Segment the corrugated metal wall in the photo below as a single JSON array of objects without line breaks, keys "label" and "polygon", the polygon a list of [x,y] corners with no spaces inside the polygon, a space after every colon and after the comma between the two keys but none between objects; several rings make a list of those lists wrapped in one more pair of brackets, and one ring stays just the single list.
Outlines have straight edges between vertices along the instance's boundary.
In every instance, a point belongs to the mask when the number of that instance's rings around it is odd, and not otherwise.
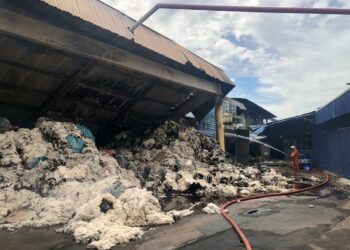
[{"label": "corrugated metal wall", "polygon": [[215,110],[214,108],[199,122],[198,131],[202,134],[211,137],[215,138],[216,136],[216,125],[215,114]]},{"label": "corrugated metal wall", "polygon": [[315,118],[317,126],[313,134],[313,140],[315,160],[314,160],[317,168],[326,169],[348,178],[350,178],[350,90],[348,90],[316,112]]},{"label": "corrugated metal wall", "polygon": [[350,178],[350,127],[342,127],[342,124],[338,124],[325,127],[320,126],[316,128],[314,135],[314,150],[316,166],[317,168],[324,169],[334,172],[345,177]]},{"label": "corrugated metal wall", "polygon": [[316,123],[319,124],[326,122],[330,120],[338,117],[350,112],[350,90],[348,90],[342,94],[338,97],[323,107],[318,111],[317,112],[316,119]]}]

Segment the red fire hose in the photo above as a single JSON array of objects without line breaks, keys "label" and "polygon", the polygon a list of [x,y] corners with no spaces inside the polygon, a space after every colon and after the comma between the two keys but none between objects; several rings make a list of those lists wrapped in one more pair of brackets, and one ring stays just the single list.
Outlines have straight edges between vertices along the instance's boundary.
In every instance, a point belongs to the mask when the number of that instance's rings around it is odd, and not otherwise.
[{"label": "red fire hose", "polygon": [[292,191],[287,192],[277,193],[266,194],[248,197],[242,198],[238,198],[228,202],[223,205],[220,210],[223,217],[229,222],[232,227],[236,232],[244,244],[246,249],[248,250],[252,250],[252,248],[249,241],[236,222],[230,217],[229,217],[225,211],[226,208],[234,204],[250,200],[254,200],[267,197],[283,196],[290,195],[303,192],[310,190],[315,189],[325,184],[329,181],[330,177],[327,174],[323,173],[321,174],[325,177],[322,182],[316,185],[309,187],[301,189],[297,189]]}]

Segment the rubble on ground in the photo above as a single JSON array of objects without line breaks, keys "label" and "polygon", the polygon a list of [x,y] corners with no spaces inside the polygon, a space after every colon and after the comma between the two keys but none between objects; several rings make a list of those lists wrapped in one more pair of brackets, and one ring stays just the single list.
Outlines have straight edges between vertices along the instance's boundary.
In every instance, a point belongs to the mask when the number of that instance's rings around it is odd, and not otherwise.
[{"label": "rubble on ground", "polygon": [[339,178],[337,181],[337,183],[339,186],[346,187],[350,187],[350,180],[346,178]]},{"label": "rubble on ground", "polygon": [[[116,149],[117,157],[122,167],[132,170],[141,181],[141,185],[151,191],[158,197],[181,194],[193,194],[207,196],[225,196],[229,197],[238,196],[248,196],[253,193],[276,192],[283,192],[293,187],[291,186],[292,179],[281,175],[274,170],[266,167],[245,166],[232,162],[213,139],[200,135],[194,127],[186,127],[181,124],[170,121],[159,127],[151,133],[142,138],[135,138],[131,132],[125,131],[117,135],[116,138],[118,147]],[[126,147],[123,147],[121,141],[125,142]]]},{"label": "rubble on ground", "polygon": [[41,117],[33,129],[21,129],[0,134],[0,228],[11,230],[23,227],[39,227],[61,225],[60,232],[73,234],[76,241],[88,244],[99,249],[108,249],[117,244],[141,237],[144,232],[143,227],[164,224],[172,224],[176,219],[193,214],[193,209],[162,211],[158,198],[175,195],[191,195],[229,197],[250,195],[254,193],[273,192],[282,192],[293,187],[291,178],[283,176],[272,169],[264,167],[245,166],[234,163],[220,148],[215,140],[199,135],[195,128],[172,122],[167,122],[155,130],[146,130],[140,138],[127,130],[117,135],[114,149],[100,151],[95,144],[93,135],[86,127],[67,122],[57,122]]},{"label": "rubble on ground", "polygon": [[309,179],[310,181],[315,182],[319,182],[322,181],[318,178],[314,176],[310,176]]},{"label": "rubble on ground", "polygon": [[158,199],[145,189],[141,188],[140,182],[132,171],[120,167],[116,159],[107,154],[98,150],[91,133],[86,127],[64,122],[57,122],[46,119],[39,119],[34,129],[20,129],[16,132],[10,131],[0,134],[0,229],[14,230],[23,227],[43,227],[57,225],[62,225],[61,232],[73,234],[77,242],[83,242],[99,249],[108,249],[116,244],[125,242],[135,238],[141,237],[144,231],[142,227],[147,226],[174,223],[174,219],[191,214],[190,210],[162,212]]}]

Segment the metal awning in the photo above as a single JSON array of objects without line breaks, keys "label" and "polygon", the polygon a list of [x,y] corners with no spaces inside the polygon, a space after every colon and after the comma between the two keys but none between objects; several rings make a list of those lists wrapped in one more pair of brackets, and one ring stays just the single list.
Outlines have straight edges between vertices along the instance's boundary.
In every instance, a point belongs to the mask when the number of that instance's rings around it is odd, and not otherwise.
[{"label": "metal awning", "polygon": [[[94,3],[98,8],[94,10],[95,20],[104,15],[107,7],[96,0],[53,1],[5,0],[0,3],[0,116],[6,116],[17,124],[36,119],[39,115],[45,115],[101,124],[131,123],[136,122],[149,123],[178,118],[214,100],[216,96],[224,95],[234,87],[222,71],[192,54],[193,63],[183,65],[169,54],[154,56],[151,48],[141,46],[134,41],[121,39],[119,34],[113,34],[99,23],[93,23],[74,16],[67,10],[63,9],[64,3],[81,4],[91,12],[95,6],[84,3]],[[154,32],[153,42],[162,42],[164,37]],[[208,66],[195,69],[195,61]],[[53,6],[53,2],[62,4],[61,9]],[[116,11],[112,9],[107,12],[111,15]],[[84,14],[85,9],[81,9],[80,14]],[[220,76],[214,74],[215,69]]]}]

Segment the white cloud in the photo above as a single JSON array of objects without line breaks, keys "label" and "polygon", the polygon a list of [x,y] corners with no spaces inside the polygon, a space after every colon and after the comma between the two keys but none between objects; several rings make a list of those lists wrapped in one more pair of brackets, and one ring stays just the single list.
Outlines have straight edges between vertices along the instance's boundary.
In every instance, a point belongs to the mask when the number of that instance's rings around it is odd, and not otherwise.
[{"label": "white cloud", "polygon": [[[349,25],[350,17],[344,16],[257,14],[190,11],[178,11],[160,10],[146,22],[147,25],[172,39],[193,51],[200,56],[221,67],[228,73],[230,77],[236,79],[236,84],[240,85],[239,76],[246,76],[258,78],[259,87],[251,92],[257,92],[260,100],[264,99],[270,105],[262,105],[281,117],[285,117],[311,111],[324,104],[346,88],[345,83],[350,81],[349,69],[350,65],[350,29]],[[337,7],[350,7],[350,1],[342,0],[307,0],[303,1],[277,0],[211,0],[194,0],[190,3],[244,5],[278,6]],[[107,3],[136,19],[138,19],[158,1],[154,0],[133,1],[125,0],[103,0]],[[183,1],[166,0],[165,2],[187,2]]]}]

